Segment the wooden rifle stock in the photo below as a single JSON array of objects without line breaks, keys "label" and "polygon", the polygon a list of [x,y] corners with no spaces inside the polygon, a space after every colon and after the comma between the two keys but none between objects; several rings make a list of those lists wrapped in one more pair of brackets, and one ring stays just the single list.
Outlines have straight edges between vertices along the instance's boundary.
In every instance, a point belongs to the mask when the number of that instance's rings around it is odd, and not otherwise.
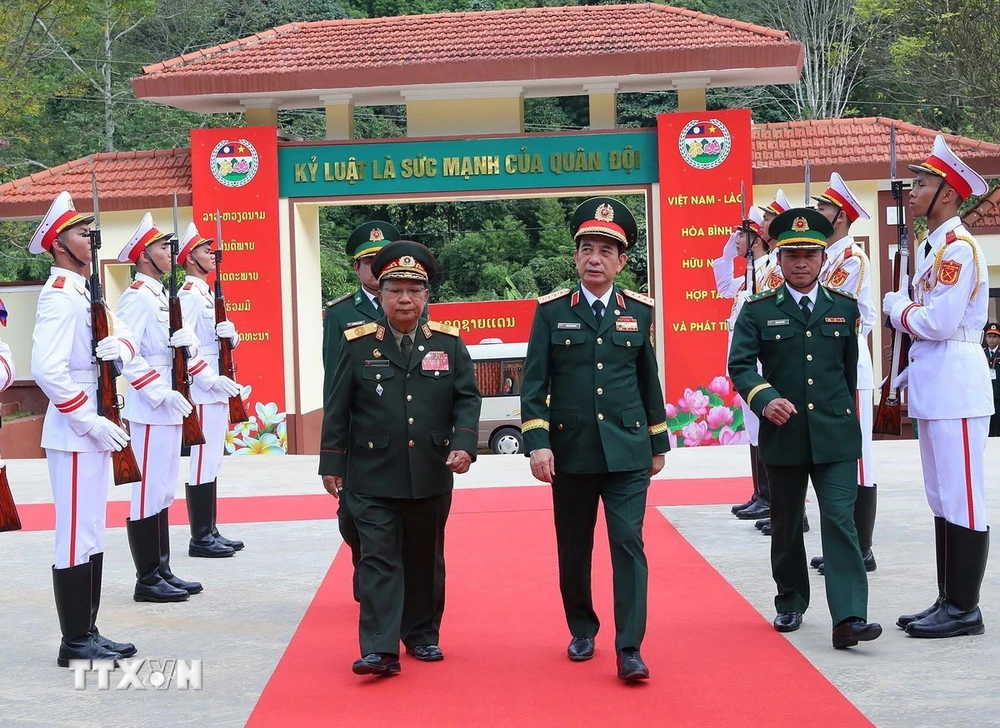
[{"label": "wooden rifle stock", "polygon": [[[98,360],[97,403],[97,411],[99,415],[105,417],[119,427],[124,428],[120,415],[115,380],[119,373],[113,361]],[[142,481],[141,473],[130,444],[126,444],[122,450],[112,452],[114,483],[118,485]],[[108,313],[103,300],[92,300],[91,305],[92,324],[94,340],[99,341],[110,335]]]},{"label": "wooden rifle stock", "polygon": [[[888,373],[881,387],[880,400],[873,421],[873,434],[901,436],[902,432],[901,399],[897,389],[893,385],[894,380],[905,369],[909,351],[910,337],[903,332],[898,331],[890,326],[889,363]],[[898,290],[901,272],[901,257],[897,251],[893,266],[893,290]]]},{"label": "wooden rifle stock", "polygon": [[[236,369],[234,360],[232,342],[227,338],[219,337],[219,373],[224,376],[236,381]],[[249,417],[244,404],[240,395],[235,395],[229,398],[229,421],[233,424],[249,421]],[[215,320],[217,324],[227,320],[226,306],[219,278],[220,274],[217,269],[215,285]]]},{"label": "wooden rifle stock", "polygon": [[[172,389],[182,395],[191,403],[190,386],[190,377],[188,373],[188,355],[185,347],[178,347],[173,349],[172,358]],[[184,419],[182,425],[182,447],[188,447],[206,444],[202,428],[195,409],[190,412]],[[169,331],[172,336],[183,324],[182,312],[179,297],[175,294],[169,298]]]},{"label": "wooden rifle stock", "polygon": [[0,471],[0,532],[21,530],[21,524],[10,488],[7,475],[6,465]]}]

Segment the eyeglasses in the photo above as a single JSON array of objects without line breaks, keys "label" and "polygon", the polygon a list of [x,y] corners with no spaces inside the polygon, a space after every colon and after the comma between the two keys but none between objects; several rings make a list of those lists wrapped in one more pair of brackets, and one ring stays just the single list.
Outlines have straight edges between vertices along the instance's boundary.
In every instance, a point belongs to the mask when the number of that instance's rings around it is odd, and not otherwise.
[{"label": "eyeglasses", "polygon": [[413,288],[404,288],[386,287],[382,289],[383,295],[388,295],[394,297],[401,297],[405,295],[412,297],[418,296],[427,291],[427,287]]}]

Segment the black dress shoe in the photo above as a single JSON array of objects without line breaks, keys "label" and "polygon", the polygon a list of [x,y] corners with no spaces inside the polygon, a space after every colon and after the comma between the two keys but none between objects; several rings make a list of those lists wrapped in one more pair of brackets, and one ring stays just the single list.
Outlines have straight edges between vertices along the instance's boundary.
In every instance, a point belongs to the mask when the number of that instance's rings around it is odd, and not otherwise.
[{"label": "black dress shoe", "polygon": [[772,532],[771,520],[767,519],[764,525],[761,529],[761,534],[765,536],[771,536]]},{"label": "black dress shoe", "polygon": [[803,514],[803,533],[809,532],[810,531],[810,527],[807,515]]},{"label": "black dress shoe", "polygon": [[905,629],[909,624],[925,618],[937,611],[945,602],[945,598],[939,595],[935,602],[929,607],[917,613],[901,615],[897,620],[896,625],[901,628]]},{"label": "black dress shoe", "polygon": [[361,658],[353,663],[352,670],[356,675],[387,675],[399,673],[401,669],[400,664],[396,655],[385,653],[372,653]]},{"label": "black dress shoe", "polygon": [[568,647],[567,652],[570,660],[575,661],[585,661],[590,659],[594,656],[595,642],[594,638],[574,637]]},{"label": "black dress shoe", "polygon": [[862,641],[871,641],[877,639],[882,633],[882,627],[877,623],[867,623],[859,617],[845,621],[835,627],[832,634],[832,641],[834,649],[842,649],[856,645]]},{"label": "black dress shoe", "polygon": [[791,632],[799,629],[802,622],[802,613],[791,611],[784,611],[778,613],[773,622],[774,629],[779,632]]},{"label": "black dress shoe", "polygon": [[736,517],[741,520],[755,520],[770,517],[770,506],[769,502],[761,498],[747,508],[736,513]]},{"label": "black dress shoe", "polygon": [[437,645],[419,645],[412,647],[406,647],[406,654],[412,656],[417,659],[422,661],[429,662],[440,661],[444,659],[443,653]]},{"label": "black dress shoe", "polygon": [[985,628],[982,614],[978,605],[969,610],[963,610],[950,599],[944,599],[938,609],[922,619],[912,621],[905,626],[905,631],[909,636],[921,638],[946,638],[967,635],[981,635],[985,633]]},{"label": "black dress shoe", "polygon": [[[863,555],[863,561],[866,572],[874,572],[877,568],[877,564],[874,558],[872,550],[870,549],[865,553]],[[825,567],[822,561],[822,557],[815,557],[814,560],[818,558],[821,562],[817,568],[819,575],[825,575]]]},{"label": "black dress shoe", "polygon": [[755,492],[750,499],[744,503],[732,506],[731,511],[734,515],[740,511],[745,509],[751,506],[757,501],[758,497]]},{"label": "black dress shoe", "polygon": [[649,679],[649,672],[639,653],[638,649],[632,648],[626,648],[619,651],[617,661],[617,674],[618,678],[626,681],[632,682]]},{"label": "black dress shoe", "polygon": [[818,569],[822,567],[824,561],[823,556],[816,556],[812,557],[809,563],[810,567]]},{"label": "black dress shoe", "polygon": [[759,520],[754,524],[756,529],[761,530],[766,526],[770,526],[770,518],[766,518]]}]

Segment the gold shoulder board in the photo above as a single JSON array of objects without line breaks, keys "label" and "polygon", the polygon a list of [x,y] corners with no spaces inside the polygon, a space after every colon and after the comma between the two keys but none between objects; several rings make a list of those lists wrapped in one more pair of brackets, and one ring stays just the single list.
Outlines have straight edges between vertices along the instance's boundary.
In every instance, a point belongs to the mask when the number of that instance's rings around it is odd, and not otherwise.
[{"label": "gold shoulder board", "polygon": [[348,341],[352,341],[361,337],[373,334],[378,328],[378,322],[370,322],[347,330],[343,333]]},{"label": "gold shoulder board", "polygon": [[432,330],[451,336],[456,337],[460,337],[460,329],[457,327],[439,322],[429,320],[426,325]]},{"label": "gold shoulder board", "polygon": [[647,305],[651,307],[655,306],[655,300],[652,298],[643,294],[625,289],[622,290],[624,295]]},{"label": "gold shoulder board", "polygon": [[559,289],[538,298],[538,304],[544,304],[570,294],[570,289]]}]

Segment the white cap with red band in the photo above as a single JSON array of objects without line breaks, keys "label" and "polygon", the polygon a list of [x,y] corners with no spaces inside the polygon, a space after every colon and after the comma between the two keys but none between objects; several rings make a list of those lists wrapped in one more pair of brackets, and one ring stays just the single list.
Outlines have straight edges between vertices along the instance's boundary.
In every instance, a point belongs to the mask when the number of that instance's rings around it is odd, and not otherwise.
[{"label": "white cap with red band", "polygon": [[140,255],[149,245],[169,237],[169,234],[159,231],[154,224],[151,213],[145,213],[133,235],[118,256],[118,261],[136,263]]},{"label": "white cap with red band", "polygon": [[828,189],[820,195],[812,198],[818,201],[830,203],[843,210],[851,223],[860,218],[869,221],[870,217],[847,186],[843,179],[838,173],[833,172]]},{"label": "white cap with red band", "polygon": [[766,206],[760,206],[760,208],[763,212],[778,215],[792,208],[792,206],[782,189],[778,188],[774,201]]},{"label": "white cap with red band", "polygon": [[947,144],[942,135],[936,135],[931,156],[920,165],[907,165],[910,170],[917,173],[924,172],[942,178],[951,185],[963,200],[973,195],[981,196],[988,192],[989,186],[983,177],[973,170],[958,157],[954,153]]},{"label": "white cap with red band", "polygon": [[215,242],[214,239],[206,238],[202,237],[198,230],[196,225],[192,222],[187,227],[181,239],[177,258],[179,265],[184,265],[192,250],[198,246],[206,243],[210,245]]},{"label": "white cap with red band", "polygon": [[58,194],[31,239],[29,245],[29,253],[38,254],[49,251],[57,236],[72,227],[82,224],[88,224],[94,220],[93,215],[76,212],[71,195],[64,191]]}]

